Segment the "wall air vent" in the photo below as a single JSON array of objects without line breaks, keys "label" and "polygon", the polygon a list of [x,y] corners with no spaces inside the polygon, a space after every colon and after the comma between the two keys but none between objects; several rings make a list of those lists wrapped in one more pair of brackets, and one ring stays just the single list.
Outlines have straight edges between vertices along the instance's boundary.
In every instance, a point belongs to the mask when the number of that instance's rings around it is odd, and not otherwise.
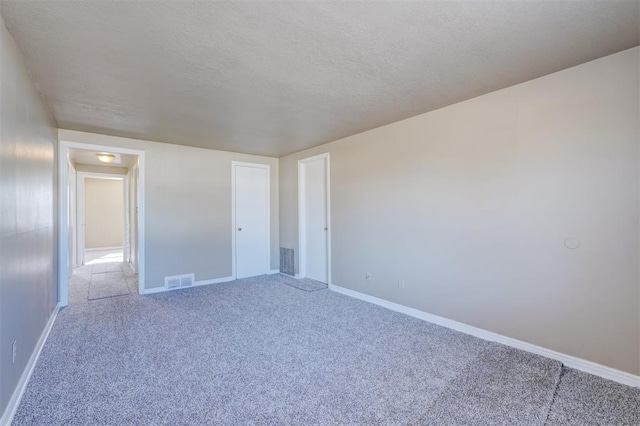
[{"label": "wall air vent", "polygon": [[165,277],[164,283],[167,290],[179,289],[178,288],[190,287],[194,285],[195,276],[192,272],[192,274],[188,274],[180,275]]},{"label": "wall air vent", "polygon": [[180,287],[188,287],[193,286],[194,282],[194,274],[189,274],[191,275],[186,275],[181,277],[180,280]]}]

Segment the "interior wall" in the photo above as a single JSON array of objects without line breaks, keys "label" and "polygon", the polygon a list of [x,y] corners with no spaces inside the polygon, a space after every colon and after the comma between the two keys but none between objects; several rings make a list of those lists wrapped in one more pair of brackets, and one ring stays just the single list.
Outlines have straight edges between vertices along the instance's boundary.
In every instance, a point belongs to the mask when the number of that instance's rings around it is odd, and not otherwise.
[{"label": "interior wall", "polygon": [[[325,152],[331,153],[332,280],[333,284],[635,374],[640,373],[639,269],[639,47],[544,77],[292,155],[280,159],[280,245],[298,250],[297,196],[297,160]],[[398,288],[398,279],[405,280],[405,289]]]},{"label": "interior wall", "polygon": [[194,273],[197,281],[231,277],[232,271],[231,161],[251,162],[270,165],[271,193],[271,269],[279,269],[279,220],[278,159],[267,157],[204,149],[135,139],[123,138],[59,129],[59,140],[141,150],[145,151],[145,234],[146,290],[164,286],[164,277],[181,274]]},{"label": "interior wall", "polygon": [[85,233],[85,249],[123,247],[124,225],[124,183],[122,179],[84,178],[84,211]]},{"label": "interior wall", "polygon": [[[0,17],[0,245],[0,414],[5,413],[9,401],[25,369],[37,343],[57,303],[56,230],[56,199],[54,190],[56,183],[56,125],[41,99],[24,65],[19,51]],[[12,344],[17,341],[16,363],[12,362]]]}]

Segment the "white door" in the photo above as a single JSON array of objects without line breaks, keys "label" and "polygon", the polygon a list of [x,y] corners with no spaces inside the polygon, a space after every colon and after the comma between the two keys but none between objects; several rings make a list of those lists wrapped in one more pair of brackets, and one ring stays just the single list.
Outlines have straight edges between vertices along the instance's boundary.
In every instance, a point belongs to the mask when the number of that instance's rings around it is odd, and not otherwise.
[{"label": "white door", "polygon": [[301,253],[301,274],[307,277],[324,283],[328,283],[329,256],[328,252],[329,242],[328,191],[328,154],[300,161],[300,177],[302,189],[301,222],[301,230],[303,234]]},{"label": "white door", "polygon": [[241,278],[265,274],[269,272],[270,261],[269,256],[270,246],[269,223],[269,166],[260,164],[238,163],[233,162],[234,182],[235,219],[234,223],[235,243],[235,255],[236,277]]}]

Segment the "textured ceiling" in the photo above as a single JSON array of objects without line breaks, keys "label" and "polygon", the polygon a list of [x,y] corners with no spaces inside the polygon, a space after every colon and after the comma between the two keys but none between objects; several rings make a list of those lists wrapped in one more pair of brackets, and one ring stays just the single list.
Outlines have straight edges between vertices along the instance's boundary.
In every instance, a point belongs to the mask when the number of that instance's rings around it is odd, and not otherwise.
[{"label": "textured ceiling", "polygon": [[0,13],[23,54],[29,70],[61,128],[73,129],[239,152],[280,156],[461,101],[638,45],[640,40],[640,0],[522,1],[273,2],[113,1],[1,1]]}]

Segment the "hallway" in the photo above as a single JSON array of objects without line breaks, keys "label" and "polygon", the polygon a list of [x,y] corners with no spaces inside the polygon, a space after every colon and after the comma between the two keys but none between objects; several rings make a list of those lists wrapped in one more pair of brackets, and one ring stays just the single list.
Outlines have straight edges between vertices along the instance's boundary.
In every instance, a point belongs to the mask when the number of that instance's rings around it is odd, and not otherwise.
[{"label": "hallway", "polygon": [[73,274],[69,282],[69,304],[75,304],[84,303],[107,298],[128,295],[137,293],[137,287],[138,283],[137,276],[123,260],[122,248],[115,250],[86,251],[85,256],[85,265],[74,269]]}]

